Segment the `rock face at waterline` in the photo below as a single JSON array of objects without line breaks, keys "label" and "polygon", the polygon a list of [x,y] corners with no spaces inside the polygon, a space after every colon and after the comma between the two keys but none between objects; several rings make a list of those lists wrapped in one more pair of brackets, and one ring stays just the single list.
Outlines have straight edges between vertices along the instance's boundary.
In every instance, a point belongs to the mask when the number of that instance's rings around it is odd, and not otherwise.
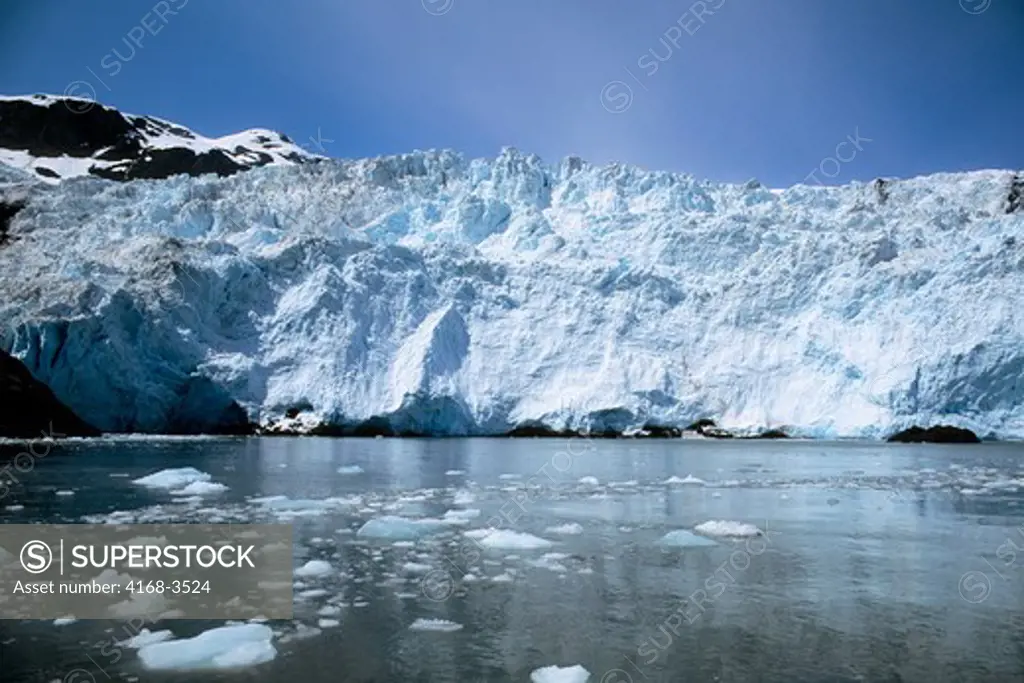
[{"label": "rock face at waterline", "polygon": [[96,429],[82,420],[56,398],[49,388],[36,380],[22,363],[8,354],[0,351],[0,437],[35,439],[66,436],[94,436],[100,434]]},{"label": "rock face at waterline", "polygon": [[[621,165],[595,166],[573,157],[552,165],[509,148],[493,159],[468,160],[451,151],[430,151],[373,159],[270,163],[219,176],[216,169],[130,182],[102,179],[72,163],[58,181],[31,171],[77,138],[70,134],[5,157],[15,166],[0,165],[0,203],[7,207],[0,263],[0,349],[10,352],[82,417],[103,430],[157,432],[244,429],[250,422],[270,430],[450,435],[675,432],[706,416],[735,436],[755,435],[777,425],[795,437],[881,437],[917,424],[950,424],[986,437],[1024,438],[1024,223],[1018,172],[992,170],[826,187],[800,185],[777,191],[753,182],[735,185]],[[106,155],[88,143],[89,159]]]},{"label": "rock face at waterline", "polygon": [[980,443],[978,436],[972,431],[947,425],[940,425],[927,428],[923,428],[915,426],[888,436],[887,441],[901,443]]}]

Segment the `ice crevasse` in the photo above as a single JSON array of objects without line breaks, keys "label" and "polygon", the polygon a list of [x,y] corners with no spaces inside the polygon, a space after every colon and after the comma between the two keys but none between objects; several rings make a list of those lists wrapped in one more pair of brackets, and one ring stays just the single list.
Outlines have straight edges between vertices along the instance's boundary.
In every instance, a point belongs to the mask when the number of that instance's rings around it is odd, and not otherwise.
[{"label": "ice crevasse", "polygon": [[594,166],[574,157],[553,165],[508,148],[496,158],[469,160],[449,151],[259,167],[227,177],[205,176],[124,182],[84,177],[46,184],[0,164],[0,203],[19,208],[8,220],[0,252],[0,344],[85,420],[105,431],[184,433],[243,430],[252,424],[304,431],[453,435],[504,434],[517,427],[620,433],[648,426],[685,426],[707,416],[734,430],[783,427],[796,436],[878,436],[910,425],[955,424],[997,438],[1024,438],[1024,212],[1013,194],[1022,176],[1012,171],[981,171],[826,187],[799,185],[779,192],[756,183],[725,184],[622,165]]}]

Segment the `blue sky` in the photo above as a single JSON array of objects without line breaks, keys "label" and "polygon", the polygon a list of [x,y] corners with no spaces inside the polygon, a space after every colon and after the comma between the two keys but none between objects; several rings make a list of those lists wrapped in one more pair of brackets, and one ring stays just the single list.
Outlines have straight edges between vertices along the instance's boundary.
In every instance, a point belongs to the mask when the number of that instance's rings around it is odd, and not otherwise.
[{"label": "blue sky", "polygon": [[[0,10],[0,89],[3,93],[62,92],[74,81],[79,92],[92,87],[100,101],[128,111],[171,119],[211,136],[253,127],[275,128],[306,144],[320,129],[328,155],[353,158],[448,146],[470,156],[493,156],[505,145],[536,153],[551,162],[573,153],[595,162],[619,161],[731,182],[755,177],[770,186],[787,186],[813,176],[829,183],[977,168],[1024,168],[1024,90],[1020,82],[1024,60],[1024,1],[1011,0],[588,0],[169,0],[160,8],[155,0],[3,0]],[[836,146],[858,136],[858,145]]]}]

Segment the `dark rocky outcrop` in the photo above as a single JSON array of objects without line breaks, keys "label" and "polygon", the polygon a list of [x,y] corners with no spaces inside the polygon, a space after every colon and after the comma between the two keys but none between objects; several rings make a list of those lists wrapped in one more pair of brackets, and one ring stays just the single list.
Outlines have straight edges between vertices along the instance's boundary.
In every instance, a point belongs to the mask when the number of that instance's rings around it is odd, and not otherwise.
[{"label": "dark rocky outcrop", "polygon": [[978,436],[970,430],[947,425],[940,425],[927,428],[914,426],[896,433],[888,437],[885,441],[900,443],[980,443]]},{"label": "dark rocky outcrop", "polygon": [[652,424],[645,424],[641,431],[634,435],[635,438],[650,438],[654,439],[663,438],[678,438],[682,436],[683,430],[679,428],[675,427]]},{"label": "dark rocky outcrop", "polygon": [[0,248],[11,241],[10,232],[10,225],[17,213],[23,209],[26,205],[24,201],[4,201],[0,200]]},{"label": "dark rocky outcrop", "polygon": [[758,439],[783,439],[790,438],[786,432],[780,429],[768,429],[758,434],[743,438]]},{"label": "dark rocky outcrop", "polygon": [[[208,174],[227,176],[274,162],[271,151],[296,163],[309,162],[316,158],[285,151],[284,145],[293,144],[285,135],[275,134],[276,140],[264,135],[254,136],[250,146],[238,145],[231,149],[189,149],[190,141],[196,140],[196,135],[184,128],[159,119],[123,114],[115,109],[81,100],[36,96],[0,100],[0,148],[24,152],[37,159],[65,156],[95,159],[97,163],[89,168],[90,175],[112,180],[160,179],[182,174],[193,176]],[[58,174],[43,165],[35,165],[32,171],[41,176],[59,178]],[[178,146],[172,145],[175,138],[181,142]],[[157,139],[162,141],[159,146],[152,144]]]},{"label": "dark rocky outcrop", "polygon": [[880,178],[876,178],[873,182],[873,187],[876,193],[879,204],[883,204],[888,200],[890,195],[886,179]]},{"label": "dark rocky outcrop", "polygon": [[0,436],[29,439],[65,436],[95,436],[101,434],[98,430],[81,419],[69,408],[59,401],[50,388],[35,379],[27,368],[19,360],[0,350]]},{"label": "dark rocky outcrop", "polygon": [[720,439],[727,439],[734,438],[735,435],[724,429],[718,428],[714,420],[707,418],[703,418],[694,422],[687,427],[685,431],[695,432],[704,437]]},{"label": "dark rocky outcrop", "polygon": [[704,429],[709,428],[714,428],[717,426],[714,420],[707,418],[702,418],[692,423],[686,427],[686,431],[695,431],[700,432]]},{"label": "dark rocky outcrop", "polygon": [[1006,203],[1005,212],[1008,214],[1024,211],[1024,176],[1019,175],[1015,175],[1012,180]]}]

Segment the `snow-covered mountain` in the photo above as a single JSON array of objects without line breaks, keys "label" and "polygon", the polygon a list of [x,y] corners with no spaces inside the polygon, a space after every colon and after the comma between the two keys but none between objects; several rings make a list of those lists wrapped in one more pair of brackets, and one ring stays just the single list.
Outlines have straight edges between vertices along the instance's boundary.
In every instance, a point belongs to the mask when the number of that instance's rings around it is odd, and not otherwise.
[{"label": "snow-covered mountain", "polygon": [[519,426],[624,432],[646,425],[684,425],[707,416],[730,428],[782,427],[809,436],[878,436],[909,425],[955,424],[995,437],[1024,437],[1024,214],[1021,173],[985,171],[831,187],[801,186],[774,192],[756,182],[735,186],[619,165],[596,167],[574,157],[552,166],[508,148],[495,159],[468,160],[453,152],[419,152],[387,158],[268,165],[221,178],[214,175],[120,182],[82,176],[52,185],[0,165],[0,192],[8,225],[0,228],[0,320],[7,322],[0,343],[87,421],[105,430],[193,431],[237,428],[245,423],[440,434],[500,434]]},{"label": "snow-covered mountain", "polygon": [[153,179],[184,173],[194,176],[211,173],[224,176],[263,165],[304,163],[322,158],[303,149],[281,134],[268,130],[256,129],[215,139],[207,138],[178,125],[152,117],[127,115],[87,100],[41,95],[0,98],[0,163],[20,169],[44,181],[55,182],[68,178],[89,175],[116,180]]}]

